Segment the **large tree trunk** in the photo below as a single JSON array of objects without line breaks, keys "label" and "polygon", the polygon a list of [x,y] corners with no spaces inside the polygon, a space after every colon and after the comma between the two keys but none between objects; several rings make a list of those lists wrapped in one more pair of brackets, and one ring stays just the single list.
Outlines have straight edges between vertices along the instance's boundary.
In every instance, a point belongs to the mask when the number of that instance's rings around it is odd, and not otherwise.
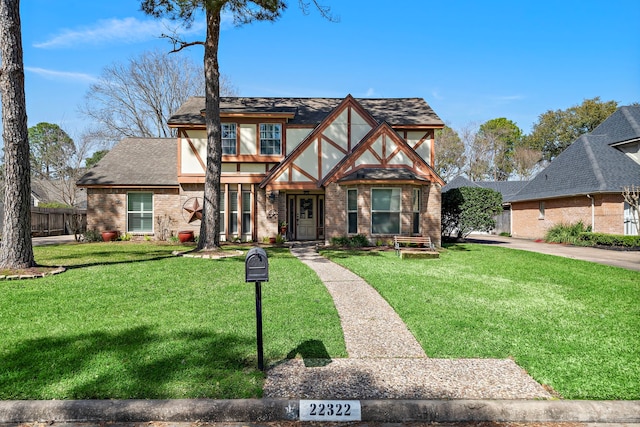
[{"label": "large tree trunk", "polygon": [[207,156],[204,192],[204,204],[198,245],[198,249],[203,250],[218,249],[220,239],[219,206],[221,167],[222,159],[219,85],[218,47],[220,28],[221,12],[219,8],[214,9],[207,7],[206,11],[207,31],[205,46],[204,62],[206,102],[205,111],[205,119],[207,135]]},{"label": "large tree trunk", "polygon": [[24,87],[24,72],[19,9],[19,0],[0,0],[0,52],[2,64],[0,71],[0,91],[2,99],[3,136],[5,151],[5,180],[4,219],[2,241],[0,247],[0,267],[14,269],[31,267],[35,265],[33,253],[31,233],[30,190],[30,165],[26,105]]}]

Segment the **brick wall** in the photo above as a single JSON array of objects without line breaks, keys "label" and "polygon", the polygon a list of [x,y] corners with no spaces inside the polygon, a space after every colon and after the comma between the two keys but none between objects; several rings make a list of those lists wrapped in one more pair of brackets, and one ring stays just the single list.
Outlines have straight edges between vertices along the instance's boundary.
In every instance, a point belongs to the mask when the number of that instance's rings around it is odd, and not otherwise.
[{"label": "brick wall", "polygon": [[[540,217],[540,201],[534,201],[512,203],[512,235],[515,237],[536,239],[543,238],[549,228],[558,224],[574,224],[581,220],[586,226],[592,225],[592,200],[584,195],[572,197],[544,200],[544,217]],[[592,231],[613,234],[624,234],[623,214],[624,206],[622,194],[599,194],[593,196],[594,227]]]}]

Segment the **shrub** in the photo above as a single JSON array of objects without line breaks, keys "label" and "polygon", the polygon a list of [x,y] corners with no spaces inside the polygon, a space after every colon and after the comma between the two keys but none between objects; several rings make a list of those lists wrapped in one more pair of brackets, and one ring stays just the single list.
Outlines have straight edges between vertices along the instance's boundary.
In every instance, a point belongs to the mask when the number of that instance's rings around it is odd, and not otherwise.
[{"label": "shrub", "polygon": [[545,237],[545,241],[551,243],[560,243],[578,245],[581,243],[580,236],[582,233],[590,231],[590,227],[586,227],[581,220],[573,224],[557,224],[547,230]]},{"label": "shrub", "polygon": [[442,194],[441,224],[441,231],[443,236],[450,236],[455,233],[459,237],[465,237],[473,231],[477,231],[488,232],[495,228],[496,222],[494,216],[502,212],[502,194],[491,189],[476,187],[461,187],[450,190]]},{"label": "shrub", "polygon": [[370,242],[366,236],[362,234],[358,234],[353,236],[349,236],[331,237],[331,244],[334,246],[347,247],[358,248],[363,247],[370,246]]},{"label": "shrub", "polygon": [[579,239],[580,241],[590,245],[606,246],[626,248],[640,248],[640,236],[606,234],[602,233],[595,233],[585,232],[580,234]]},{"label": "shrub", "polygon": [[132,238],[133,237],[132,234],[128,233],[124,233],[119,235],[118,240],[123,241],[130,241]]},{"label": "shrub", "polygon": [[101,242],[103,239],[100,231],[94,229],[92,230],[86,230],[83,234],[84,238],[84,242]]}]

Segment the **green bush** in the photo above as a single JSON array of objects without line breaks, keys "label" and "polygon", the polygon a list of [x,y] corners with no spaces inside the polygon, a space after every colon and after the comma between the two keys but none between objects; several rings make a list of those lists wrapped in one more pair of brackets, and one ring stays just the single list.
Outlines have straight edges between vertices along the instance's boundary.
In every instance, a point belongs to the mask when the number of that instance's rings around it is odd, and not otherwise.
[{"label": "green bush", "polygon": [[84,242],[101,242],[103,239],[100,231],[94,229],[92,230],[86,230],[83,234],[84,238]]},{"label": "green bush", "polygon": [[450,237],[454,235],[458,237],[465,237],[473,231],[489,232],[494,229],[496,224],[494,216],[502,212],[502,194],[491,189],[476,187],[461,187],[450,190],[442,194],[441,213],[441,232],[443,236]]},{"label": "green bush", "polygon": [[573,224],[562,224],[564,223],[557,224],[547,230],[545,237],[545,241],[551,243],[559,243],[577,245],[581,244],[580,236],[582,233],[589,232],[591,228],[584,225],[582,221],[579,221]]},{"label": "green bush", "polygon": [[581,242],[591,245],[606,246],[628,248],[640,248],[640,236],[606,234],[602,233],[595,233],[585,232],[580,234],[579,238]]},{"label": "green bush", "polygon": [[370,246],[370,242],[366,236],[362,234],[358,234],[353,236],[349,236],[331,237],[331,243],[333,246],[346,247],[358,248],[363,247]]}]

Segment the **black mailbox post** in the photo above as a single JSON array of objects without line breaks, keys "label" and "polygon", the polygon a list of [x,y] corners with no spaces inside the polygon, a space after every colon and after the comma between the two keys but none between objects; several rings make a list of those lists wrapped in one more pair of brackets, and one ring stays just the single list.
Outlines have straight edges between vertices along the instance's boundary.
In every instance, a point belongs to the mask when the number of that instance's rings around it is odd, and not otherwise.
[{"label": "black mailbox post", "polygon": [[253,247],[247,254],[245,260],[245,282],[255,282],[256,316],[256,322],[258,362],[258,368],[264,372],[263,342],[262,337],[262,312],[261,289],[261,282],[265,282],[269,280],[268,275],[268,259],[264,249],[257,247]]}]

